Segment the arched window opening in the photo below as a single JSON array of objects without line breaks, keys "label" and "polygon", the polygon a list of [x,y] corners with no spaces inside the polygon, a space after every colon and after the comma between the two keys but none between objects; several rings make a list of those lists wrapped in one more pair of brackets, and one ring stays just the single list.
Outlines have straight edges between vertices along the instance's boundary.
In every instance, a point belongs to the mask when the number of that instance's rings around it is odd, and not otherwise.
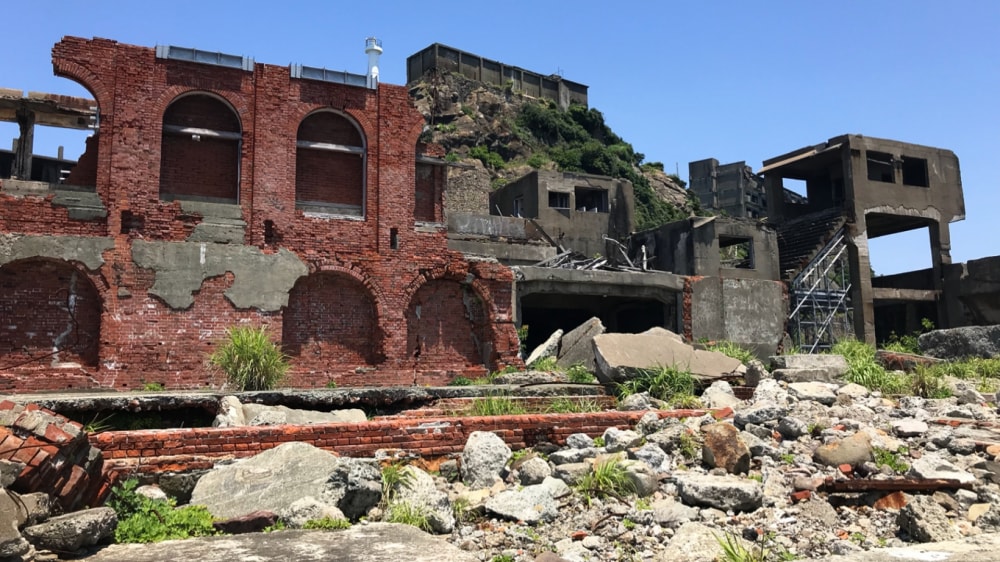
[{"label": "arched window opening", "polygon": [[484,365],[489,370],[492,351],[491,331],[486,305],[470,286],[451,280],[439,279],[429,281],[417,290],[412,298],[406,314],[408,351],[415,357],[421,367],[429,369],[452,369]]},{"label": "arched window opening", "polygon": [[219,203],[237,203],[239,194],[240,162],[242,133],[238,116],[229,105],[217,97],[206,94],[193,94],[184,96],[172,102],[164,114],[161,153],[160,180],[160,199],[165,200],[185,199]]},{"label": "arched window opening", "polygon": [[299,126],[296,145],[296,207],[307,212],[359,216],[364,216],[365,192],[365,170],[366,152],[361,131],[351,120],[341,114],[330,111],[320,111],[307,116]]}]

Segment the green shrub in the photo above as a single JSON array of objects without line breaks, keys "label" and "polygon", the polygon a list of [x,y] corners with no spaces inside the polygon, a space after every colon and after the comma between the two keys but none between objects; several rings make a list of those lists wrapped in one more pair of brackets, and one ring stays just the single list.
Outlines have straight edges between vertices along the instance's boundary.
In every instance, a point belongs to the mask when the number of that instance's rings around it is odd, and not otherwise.
[{"label": "green shrub", "polygon": [[246,326],[231,327],[227,332],[227,338],[210,357],[211,364],[220,369],[226,374],[228,381],[240,390],[266,390],[274,388],[283,378],[289,366],[285,356],[278,347],[268,336],[266,327],[255,328]]},{"label": "green shrub", "polygon": [[937,399],[946,398],[952,395],[951,390],[940,373],[926,366],[918,365],[913,374],[908,377],[909,390],[912,394],[926,398]]},{"label": "green shrub", "polygon": [[527,159],[526,164],[534,169],[539,169],[543,167],[550,159],[542,152],[535,152]]},{"label": "green shrub", "polygon": [[559,370],[557,363],[557,358],[553,356],[549,356],[538,359],[529,366],[530,369],[540,371],[546,371],[551,372]]},{"label": "green shrub", "polygon": [[736,343],[730,341],[722,340],[710,344],[706,346],[707,350],[718,352],[738,360],[745,365],[756,359],[754,353]]},{"label": "green shrub", "polygon": [[596,381],[594,374],[581,364],[573,364],[566,371],[570,383],[583,384],[592,383]]},{"label": "green shrub", "polygon": [[143,391],[152,392],[163,391],[165,388],[163,384],[158,382],[147,382],[143,384],[142,389]]},{"label": "green shrub", "polygon": [[119,522],[114,534],[117,543],[149,543],[167,540],[216,535],[217,531],[212,525],[213,517],[204,506],[187,506],[176,508],[173,500],[166,501],[150,499],[135,492],[139,482],[135,479],[129,479],[112,489],[111,497],[106,505],[115,510]]},{"label": "green shrub", "polygon": [[844,378],[849,382],[859,384],[871,390],[878,390],[885,394],[899,394],[906,390],[907,382],[906,377],[901,377],[887,371],[876,360],[874,347],[859,341],[851,339],[838,341],[832,348],[832,353],[844,356],[848,364],[848,371]]},{"label": "green shrub", "polygon": [[520,402],[514,400],[508,396],[499,395],[497,396],[488,396],[477,398],[472,402],[472,414],[478,416],[518,415],[528,413]]},{"label": "green shrub", "polygon": [[453,380],[449,382],[449,386],[469,386],[473,384],[473,380],[463,376],[457,376]]},{"label": "green shrub", "polygon": [[886,449],[878,447],[873,447],[872,451],[876,465],[888,467],[898,474],[902,474],[909,470],[909,465],[901,460],[900,452],[896,452]]},{"label": "green shrub", "polygon": [[388,505],[384,519],[387,522],[404,524],[416,527],[427,532],[431,532],[431,527],[427,511],[419,507],[406,502],[393,502]]},{"label": "green shrub", "polygon": [[396,463],[391,463],[382,467],[381,471],[382,493],[381,504],[383,508],[389,505],[395,498],[397,492],[400,487],[406,486],[410,483],[412,476],[410,472],[405,470],[403,465]]},{"label": "green shrub", "polygon": [[341,530],[351,528],[351,523],[345,519],[337,519],[327,516],[320,519],[309,520],[303,525],[303,529],[310,530]]},{"label": "green shrub", "polygon": [[679,369],[675,367],[660,367],[656,369],[645,370],[632,379],[618,385],[619,394],[623,397],[642,392],[647,392],[653,397],[661,400],[668,401],[676,395],[683,395],[694,396],[695,380],[693,375],[688,371]]},{"label": "green shrub", "polygon": [[635,493],[635,488],[626,471],[617,457],[610,457],[602,462],[596,462],[589,473],[582,478],[577,485],[578,491],[588,495],[592,493],[600,496],[611,495],[620,497]]},{"label": "green shrub", "polygon": [[473,146],[469,151],[469,157],[478,159],[488,168],[495,170],[500,170],[504,168],[506,164],[503,158],[500,154],[492,151],[487,147],[482,145]]}]

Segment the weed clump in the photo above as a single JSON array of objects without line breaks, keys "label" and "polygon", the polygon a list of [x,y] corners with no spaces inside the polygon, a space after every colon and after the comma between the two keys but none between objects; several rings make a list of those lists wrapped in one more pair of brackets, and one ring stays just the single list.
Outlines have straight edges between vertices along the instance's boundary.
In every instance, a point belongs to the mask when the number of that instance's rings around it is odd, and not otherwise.
[{"label": "weed clump", "polygon": [[246,326],[239,326],[227,329],[227,338],[210,357],[210,363],[224,372],[229,382],[240,390],[268,390],[274,388],[284,377],[289,367],[286,357],[275,343],[269,338],[266,327],[255,328]]}]

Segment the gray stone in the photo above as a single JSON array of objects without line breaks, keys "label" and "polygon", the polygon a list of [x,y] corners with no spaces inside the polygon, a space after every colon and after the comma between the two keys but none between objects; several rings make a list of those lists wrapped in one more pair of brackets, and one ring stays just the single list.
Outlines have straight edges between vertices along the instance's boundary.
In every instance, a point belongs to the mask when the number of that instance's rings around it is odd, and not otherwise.
[{"label": "gray stone", "polygon": [[735,409],[739,407],[743,401],[736,397],[730,384],[725,381],[716,381],[709,386],[702,394],[700,399],[705,406],[711,408],[724,408],[729,407]]},{"label": "gray stone", "polygon": [[917,495],[908,497],[908,502],[900,511],[897,520],[900,530],[906,533],[914,541],[923,543],[958,539],[961,535],[956,528],[952,527],[947,517],[946,510],[930,497]]},{"label": "gray stone", "polygon": [[954,455],[970,455],[975,453],[977,448],[976,442],[970,439],[959,439],[952,439],[947,446],[947,451]]},{"label": "gray stone", "polygon": [[963,380],[947,377],[946,382],[948,386],[959,405],[978,404],[982,404],[987,402],[986,398],[977,390],[973,384]]},{"label": "gray stone", "polygon": [[614,427],[610,427],[605,430],[603,436],[605,444],[604,446],[607,451],[612,453],[626,450],[640,445],[644,438],[636,432],[631,430],[620,430]]},{"label": "gray stone", "polygon": [[952,360],[973,357],[991,358],[1000,355],[1000,324],[990,326],[969,326],[957,328],[935,330],[922,334],[918,338],[918,345],[922,354],[942,359]]},{"label": "gray stone", "polygon": [[[696,444],[700,448],[700,443],[699,436],[686,426],[678,424],[669,426],[658,432],[650,435],[646,437],[647,443],[656,445],[662,449],[665,453],[670,454],[679,453],[684,442]],[[700,456],[700,451],[695,451],[696,454]]]},{"label": "gray stone", "polygon": [[641,411],[654,409],[653,403],[648,393],[646,392],[631,394],[619,402],[619,410],[628,411]]},{"label": "gray stone", "polygon": [[536,456],[529,459],[522,463],[518,468],[518,475],[521,485],[532,485],[541,483],[546,478],[552,475],[552,469],[549,464],[545,459]]},{"label": "gray stone", "polygon": [[711,380],[734,374],[741,374],[746,370],[739,361],[721,353],[695,349],[682,341],[678,335],[662,328],[654,328],[639,334],[607,333],[594,337],[595,358],[597,365],[597,375],[601,382],[606,384],[621,383],[631,379],[644,370],[675,366],[682,367],[700,380]]},{"label": "gray stone", "polygon": [[904,418],[906,419],[894,420],[890,423],[894,434],[899,437],[903,438],[916,437],[923,435],[929,430],[928,424],[923,421],[911,418]]},{"label": "gray stone", "polygon": [[549,455],[548,460],[556,465],[571,463],[579,463],[585,460],[594,458],[605,449],[592,447],[584,449],[565,449],[557,451]]},{"label": "gray stone", "polygon": [[94,545],[112,536],[117,525],[117,517],[113,509],[106,507],[99,507],[50,518],[45,522],[25,528],[22,534],[36,549],[64,552],[73,552],[84,546]]},{"label": "gray stone", "polygon": [[772,403],[781,406],[789,406],[791,399],[787,391],[782,387],[782,383],[772,378],[768,378],[761,381],[756,388],[751,402],[754,405],[765,403]]},{"label": "gray stone", "polygon": [[935,453],[925,453],[918,459],[913,459],[906,474],[909,477],[927,479],[952,479],[957,480],[962,483],[971,483],[976,481],[975,476],[957,467],[942,456]]},{"label": "gray stone", "polygon": [[136,488],[134,493],[155,500],[164,501],[168,500],[168,496],[159,486],[153,485],[144,485]]},{"label": "gray stone", "polygon": [[326,412],[308,410],[294,409],[280,405],[243,404],[243,417],[246,421],[245,425],[253,426],[289,424],[294,425],[302,425],[332,423],[358,423],[367,421],[367,417],[364,411],[360,409],[343,409]]},{"label": "gray stone", "polygon": [[294,501],[292,504],[278,512],[278,516],[288,527],[295,528],[302,528],[308,521],[326,518],[337,520],[338,519],[346,519],[345,515],[336,506],[321,502],[314,497],[308,496]]},{"label": "gray stone", "polygon": [[[681,525],[666,547],[654,560],[658,562],[715,562],[723,559],[723,550],[719,541],[725,533],[694,521]],[[752,546],[740,537],[730,535],[733,539],[749,550]]]},{"label": "gray stone", "polygon": [[620,462],[625,471],[626,476],[634,493],[640,497],[646,497],[652,495],[658,488],[659,483],[655,472],[649,465],[644,462],[635,460],[625,460]]},{"label": "gray stone", "polygon": [[557,329],[540,345],[533,350],[525,360],[525,364],[530,368],[534,363],[546,357],[557,356],[561,339],[563,335],[563,330]]},{"label": "gray stone", "polygon": [[654,501],[651,506],[653,511],[653,520],[657,523],[666,527],[675,529],[681,525],[697,518],[699,513],[698,508],[687,506],[671,498]]},{"label": "gray stone", "polygon": [[337,506],[350,519],[356,518],[364,514],[381,499],[381,475],[372,464],[358,459],[340,458],[306,443],[289,442],[234,464],[215,468],[200,478],[192,493],[191,504],[205,505],[215,517],[224,519],[236,517],[258,510],[265,510],[279,513],[301,498],[311,496],[324,503]]},{"label": "gray stone", "polygon": [[189,472],[161,474],[158,480],[159,487],[170,497],[175,499],[178,505],[185,504],[189,502],[194,488],[198,480],[208,471],[204,470],[198,470]]},{"label": "gray stone", "polygon": [[757,359],[754,359],[746,364],[746,372],[744,378],[746,385],[750,387],[755,387],[759,385],[761,381],[770,378],[771,375],[761,361]]},{"label": "gray stone", "polygon": [[797,382],[788,385],[788,391],[791,396],[801,401],[804,400],[814,401],[827,406],[833,405],[836,401],[836,396],[832,389],[826,384],[815,382]]},{"label": "gray stone", "polygon": [[18,530],[19,525],[25,521],[25,515],[19,502],[10,495],[14,493],[0,488],[0,558],[19,556],[27,552],[31,547],[29,543],[23,539]]},{"label": "gray stone", "polygon": [[412,466],[406,466],[403,470],[404,476],[401,483],[396,490],[396,496],[392,501],[406,503],[427,514],[429,524],[432,531],[441,534],[447,534],[453,530],[455,522],[453,512],[446,493],[438,490],[431,476],[419,468]]},{"label": "gray stone", "polygon": [[443,540],[409,525],[386,523],[372,523],[364,525],[355,525],[346,530],[334,532],[301,531],[291,530],[282,532],[210,537],[169,541],[151,544],[125,544],[108,546],[83,560],[87,562],[157,562],[171,560],[205,560],[208,552],[213,560],[234,560],[320,562],[426,562],[479,562],[475,553],[466,552]]},{"label": "gray stone", "polygon": [[553,476],[561,480],[571,486],[575,486],[588,474],[592,471],[592,464],[584,462],[575,462],[556,465],[553,472]]},{"label": "gray stone", "polygon": [[846,396],[855,399],[860,399],[869,396],[870,392],[866,387],[855,383],[849,383],[840,387],[835,393],[839,396]]},{"label": "gray stone", "polygon": [[213,422],[213,427],[237,427],[247,425],[243,410],[243,406],[235,396],[224,396],[219,401],[218,412]]},{"label": "gray stone", "polygon": [[566,440],[566,446],[573,449],[583,449],[592,448],[594,445],[594,440],[588,435],[584,433],[575,433],[568,436]]},{"label": "gray stone", "polygon": [[574,365],[582,365],[593,373],[596,369],[593,340],[595,336],[605,333],[606,329],[598,318],[593,317],[564,335],[561,340],[557,364],[561,368],[568,368]]},{"label": "gray stone", "polygon": [[631,457],[644,462],[655,470],[666,470],[668,457],[661,447],[652,443],[646,443],[632,452]]},{"label": "gray stone", "polygon": [[674,420],[667,418],[661,419],[656,412],[646,412],[640,419],[636,425],[636,429],[641,435],[646,436],[661,430]]},{"label": "gray stone", "polygon": [[834,377],[841,377],[847,373],[849,367],[846,360],[843,356],[834,354],[789,354],[783,355],[773,356],[769,358],[771,365],[773,369],[819,369],[831,371]]},{"label": "gray stone", "polygon": [[734,422],[736,426],[742,428],[749,424],[760,425],[770,421],[778,420],[788,414],[788,408],[769,401],[755,402],[754,405],[735,411]]},{"label": "gray stone", "polygon": [[52,498],[45,492],[33,492],[35,493],[21,494],[17,495],[20,511],[22,516],[18,518],[18,526],[34,525],[46,520],[50,517],[52,510]]},{"label": "gray stone", "polygon": [[772,376],[779,381],[790,383],[810,382],[835,383],[840,380],[840,376],[830,369],[808,368],[804,369],[776,369],[772,372]]},{"label": "gray stone", "polygon": [[568,486],[561,480],[554,478],[550,478],[539,484],[525,487],[519,490],[506,490],[498,494],[486,502],[485,506],[486,510],[501,517],[516,521],[523,521],[528,524],[553,521],[559,515],[557,498],[571,492]]},{"label": "gray stone", "polygon": [[13,484],[25,467],[25,464],[0,458],[0,488],[6,488]]},{"label": "gray stone", "polygon": [[777,427],[777,431],[786,439],[796,440],[800,437],[809,433],[809,429],[808,425],[805,421],[795,417],[788,416],[780,420]]},{"label": "gray stone", "polygon": [[506,465],[512,454],[511,450],[501,438],[495,434],[490,432],[475,431],[471,433],[466,443],[461,456],[461,468],[463,483],[472,488],[486,488],[492,486]]},{"label": "gray stone", "polygon": [[818,447],[813,454],[814,461],[823,465],[835,467],[845,464],[853,466],[858,466],[873,459],[872,445],[868,436],[861,431],[846,438],[833,441]]},{"label": "gray stone", "polygon": [[763,498],[763,490],[761,484],[757,481],[727,475],[723,476],[687,474],[677,476],[678,494],[683,502],[688,505],[703,506],[711,507],[725,511],[731,510],[735,512],[748,511],[753,511],[762,506]]}]

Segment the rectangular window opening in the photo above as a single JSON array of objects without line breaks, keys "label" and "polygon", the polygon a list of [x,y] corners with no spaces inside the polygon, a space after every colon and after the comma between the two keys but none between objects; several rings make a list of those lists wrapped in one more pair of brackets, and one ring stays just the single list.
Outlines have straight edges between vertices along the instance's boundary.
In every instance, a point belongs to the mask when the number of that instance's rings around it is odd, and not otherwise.
[{"label": "rectangular window opening", "polygon": [[582,187],[575,187],[576,210],[582,212],[595,212],[608,213],[608,194],[607,190]]},{"label": "rectangular window opening", "polygon": [[524,210],[524,200],[523,196],[516,196],[513,201],[513,217],[523,218]]},{"label": "rectangular window opening", "polygon": [[724,268],[755,269],[754,262],[753,242],[752,238],[746,237],[737,237],[723,236],[719,238],[720,258],[720,266]]},{"label": "rectangular window opening", "polygon": [[565,192],[560,192],[550,191],[548,194],[548,205],[550,208],[561,209],[570,209],[570,194]]},{"label": "rectangular window opening", "polygon": [[891,154],[872,151],[867,151],[867,176],[870,181],[876,181],[888,183],[895,183],[895,178],[894,165],[896,161]]},{"label": "rectangular window opening", "polygon": [[929,181],[927,163],[926,159],[902,156],[902,181],[904,185],[920,187],[929,187]]},{"label": "rectangular window opening", "polygon": [[398,228],[390,228],[390,249],[395,250],[399,250]]}]

